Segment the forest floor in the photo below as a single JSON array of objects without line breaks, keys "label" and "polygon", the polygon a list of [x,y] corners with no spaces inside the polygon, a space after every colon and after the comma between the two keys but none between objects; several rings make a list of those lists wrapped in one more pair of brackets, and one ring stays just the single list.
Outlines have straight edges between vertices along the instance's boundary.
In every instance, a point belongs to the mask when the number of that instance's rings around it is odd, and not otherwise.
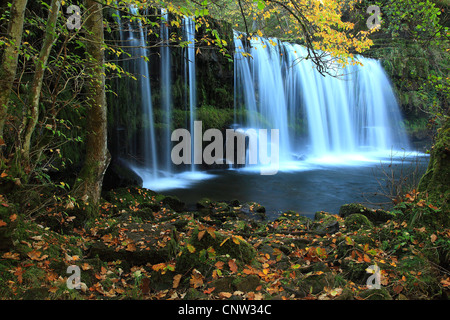
[{"label": "forest floor", "polygon": [[[450,295],[450,228],[448,215],[415,192],[410,193],[390,212],[370,209],[358,204],[343,205],[338,215],[317,211],[314,221],[291,210],[272,221],[265,220],[264,207],[254,203],[200,201],[194,211],[187,210],[177,198],[161,195],[146,189],[133,187],[106,192],[98,217],[87,219],[83,215],[83,207],[70,202],[48,207],[31,219],[24,219],[3,195],[0,199],[0,237],[3,243],[0,247],[0,299],[67,299],[210,299],[266,300],[270,299],[343,300],[357,299],[398,300],[416,299],[435,300],[448,299]],[[80,277],[74,281],[78,269]]]}]

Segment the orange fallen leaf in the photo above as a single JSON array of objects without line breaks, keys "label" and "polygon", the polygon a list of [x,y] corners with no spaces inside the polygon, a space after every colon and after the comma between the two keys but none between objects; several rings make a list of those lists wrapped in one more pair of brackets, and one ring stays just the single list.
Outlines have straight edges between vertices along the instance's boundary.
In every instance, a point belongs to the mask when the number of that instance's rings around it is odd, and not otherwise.
[{"label": "orange fallen leaf", "polygon": [[437,240],[437,236],[434,234],[433,233],[430,237],[432,243],[433,243]]},{"label": "orange fallen leaf", "polygon": [[212,287],[203,291],[205,294],[211,294],[215,289],[215,287]]},{"label": "orange fallen leaf", "polygon": [[190,284],[195,288],[199,287],[203,285],[203,277],[201,273],[195,269],[194,269],[192,273],[191,279],[190,280]]},{"label": "orange fallen leaf", "polygon": [[207,231],[212,238],[215,239],[216,237],[215,232],[215,228],[213,227],[209,227],[208,226]]},{"label": "orange fallen leaf", "polygon": [[23,280],[22,276],[25,271],[19,266],[20,267],[16,267],[18,268],[14,270],[16,270],[13,274],[17,276],[18,278],[19,284],[22,284]]},{"label": "orange fallen leaf", "polygon": [[228,262],[228,264],[232,273],[236,273],[238,269],[235,261],[233,260],[235,259],[230,259]]},{"label": "orange fallen leaf", "polygon": [[40,261],[38,260],[42,260],[41,256],[41,252],[39,251],[33,250],[29,252],[28,251],[27,255],[30,259]]},{"label": "orange fallen leaf", "polygon": [[136,247],[134,243],[128,243],[127,246],[126,251],[128,251],[132,252],[136,251]]},{"label": "orange fallen leaf", "polygon": [[180,274],[178,274],[174,276],[173,279],[173,284],[172,288],[176,289],[179,285],[182,275]]},{"label": "orange fallen leaf", "polygon": [[6,226],[8,224],[2,220],[0,220],[0,227]]},{"label": "orange fallen leaf", "polygon": [[2,258],[6,259],[19,260],[19,254],[17,253],[7,252],[2,255]]},{"label": "orange fallen leaf", "polygon": [[219,297],[223,299],[224,298],[229,298],[233,295],[229,292],[220,292],[219,295]]},{"label": "orange fallen leaf", "polygon": [[399,285],[395,285],[393,288],[394,292],[397,294],[399,294],[404,289],[403,286]]},{"label": "orange fallen leaf", "polygon": [[11,220],[12,222],[16,220],[17,219],[17,215],[16,214],[12,214],[9,218],[10,218],[10,222]]},{"label": "orange fallen leaf", "polygon": [[206,232],[207,231],[203,230],[199,232],[198,235],[198,240],[200,241],[203,237]]}]

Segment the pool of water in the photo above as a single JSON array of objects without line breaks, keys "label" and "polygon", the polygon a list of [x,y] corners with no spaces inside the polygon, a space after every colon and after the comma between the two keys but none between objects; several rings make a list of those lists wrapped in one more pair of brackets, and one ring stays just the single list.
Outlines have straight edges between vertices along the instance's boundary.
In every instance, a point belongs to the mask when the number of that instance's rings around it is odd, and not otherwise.
[{"label": "pool of water", "polygon": [[379,203],[387,203],[381,207],[389,208],[389,200],[384,194],[388,192],[386,187],[391,179],[387,177],[394,174],[395,179],[407,178],[406,185],[418,180],[425,171],[429,159],[427,155],[416,153],[412,154],[400,154],[383,158],[368,157],[359,155],[340,157],[324,157],[283,163],[276,175],[261,175],[258,168],[250,168],[219,170],[211,170],[200,172],[187,172],[154,181],[144,181],[144,187],[158,191],[164,194],[177,196],[186,203],[188,207],[193,207],[198,200],[205,197],[218,201],[224,201],[236,199],[242,202],[254,201],[264,206],[269,219],[275,219],[280,213],[290,210],[312,217],[316,211],[322,210],[337,214],[343,204],[354,202],[361,202],[373,207],[379,207]]}]

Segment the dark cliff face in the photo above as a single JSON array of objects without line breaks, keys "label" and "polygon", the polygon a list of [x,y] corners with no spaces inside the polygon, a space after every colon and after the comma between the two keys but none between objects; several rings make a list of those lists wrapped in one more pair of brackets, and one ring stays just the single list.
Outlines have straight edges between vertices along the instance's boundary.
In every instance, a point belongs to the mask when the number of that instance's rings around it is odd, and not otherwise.
[{"label": "dark cliff face", "polygon": [[[234,108],[234,64],[232,59],[234,47],[233,46],[233,31],[231,25],[226,23],[209,18],[210,29],[217,31],[221,38],[227,44],[223,46],[226,51],[221,52],[220,48],[216,45],[206,46],[200,42],[200,51],[197,57],[197,73],[199,106],[208,105],[221,109]],[[201,40],[204,36],[212,37],[203,25],[199,30],[199,36]]]}]

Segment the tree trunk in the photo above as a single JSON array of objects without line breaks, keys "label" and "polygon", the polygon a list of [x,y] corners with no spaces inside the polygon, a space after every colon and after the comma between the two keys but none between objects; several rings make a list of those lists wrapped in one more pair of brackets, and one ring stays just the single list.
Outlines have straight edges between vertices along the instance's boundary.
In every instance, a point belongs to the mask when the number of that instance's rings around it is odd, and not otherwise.
[{"label": "tree trunk", "polygon": [[443,126],[439,130],[436,140],[432,148],[428,167],[426,172],[421,179],[419,186],[419,191],[428,193],[428,198],[434,202],[442,205],[443,212],[450,212],[450,121],[447,117]]},{"label": "tree trunk", "polygon": [[33,133],[39,117],[39,104],[44,74],[47,63],[53,44],[57,37],[55,32],[56,28],[58,15],[61,3],[60,0],[52,0],[46,27],[45,36],[38,60],[37,59],[34,75],[28,103],[29,103],[30,108],[24,134],[22,151],[25,162],[29,162],[30,154],[31,137]]},{"label": "tree trunk", "polygon": [[[13,0],[12,3],[7,33],[10,42],[6,47],[4,51],[0,67],[0,139],[3,139],[4,127],[7,115],[9,98],[13,83],[15,79],[19,53],[22,39],[24,16],[27,3],[27,0]],[[0,140],[0,147],[2,144]]]},{"label": "tree trunk", "polygon": [[110,155],[107,148],[107,111],[105,87],[104,48],[104,38],[102,5],[94,0],[86,0],[86,4],[88,12],[88,17],[85,24],[87,31],[87,53],[89,64],[88,68],[89,76],[88,94],[87,98],[88,108],[86,116],[87,120],[86,155],[85,161],[74,188],[75,196],[89,204],[88,208],[91,214],[96,214],[98,211],[98,205],[100,200],[103,180],[104,175],[110,161]]}]

